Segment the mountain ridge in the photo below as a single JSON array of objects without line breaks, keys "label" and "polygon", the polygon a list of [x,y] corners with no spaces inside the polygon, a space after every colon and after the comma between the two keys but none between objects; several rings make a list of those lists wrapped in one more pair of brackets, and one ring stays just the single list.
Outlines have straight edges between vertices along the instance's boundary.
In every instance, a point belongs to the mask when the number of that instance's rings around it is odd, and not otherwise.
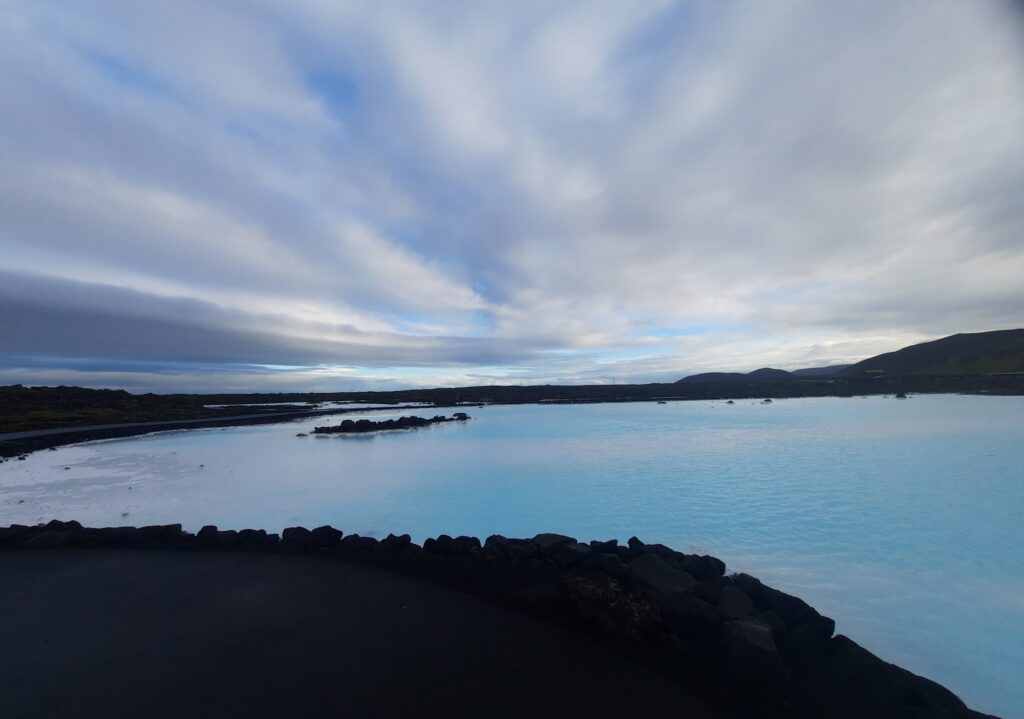
[{"label": "mountain ridge", "polygon": [[1009,329],[977,333],[959,333],[938,339],[909,346],[863,360],[843,370],[840,375],[846,377],[880,374],[900,376],[916,375],[924,376],[977,375],[1000,373],[1015,373],[1024,372],[1024,329]]},{"label": "mountain ridge", "polygon": [[784,381],[805,378],[817,378],[835,375],[851,365],[831,365],[801,369],[790,372],[785,370],[767,367],[761,368],[748,373],[732,372],[710,372],[691,375],[678,380],[673,384],[688,383],[716,382],[755,381]]},{"label": "mountain ridge", "polygon": [[975,333],[960,333],[880,354],[850,365],[834,365],[789,371],[765,367],[748,373],[736,372],[706,372],[688,376],[676,381],[675,384],[717,382],[782,381],[832,377],[837,378],[850,378],[880,376],[965,376],[1024,373],[1024,328]]}]

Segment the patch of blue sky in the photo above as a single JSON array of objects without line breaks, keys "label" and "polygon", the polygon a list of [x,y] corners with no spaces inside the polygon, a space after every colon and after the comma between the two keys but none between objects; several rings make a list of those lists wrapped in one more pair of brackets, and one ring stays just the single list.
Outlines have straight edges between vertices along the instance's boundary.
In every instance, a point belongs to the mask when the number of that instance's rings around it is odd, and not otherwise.
[{"label": "patch of blue sky", "polygon": [[316,369],[318,366],[307,365],[303,366],[271,364],[248,364],[246,365],[232,365],[235,370],[241,369],[274,373],[275,372],[283,372],[306,371]]},{"label": "patch of blue sky", "polygon": [[[490,309],[474,310],[468,317],[468,323],[471,331],[475,334],[486,336],[496,331],[498,327],[498,323],[496,313]],[[473,289],[482,297],[488,297],[486,289],[478,288],[473,284]]]},{"label": "patch of blue sky", "polygon": [[620,49],[618,59],[627,61],[636,56],[646,56],[676,49],[692,35],[699,28],[701,12],[706,12],[696,3],[675,3],[664,7],[647,18]]},{"label": "patch of blue sky", "polygon": [[325,105],[337,119],[348,121],[358,102],[359,96],[358,87],[350,77],[342,73],[332,70],[320,70],[309,73],[306,77],[306,85],[309,92],[322,100]]},{"label": "patch of blue sky", "polygon": [[225,131],[231,135],[251,142],[262,143],[264,139],[261,134],[250,126],[236,121],[232,121],[227,123],[223,126]]},{"label": "patch of blue sky", "polygon": [[675,352],[667,348],[661,353],[648,347],[634,349],[625,349],[614,351],[602,352],[594,356],[594,364],[597,365],[627,361],[647,359],[662,353],[667,354],[671,354]]},{"label": "patch of blue sky", "polygon": [[109,80],[123,87],[152,94],[165,95],[172,94],[169,85],[155,76],[117,56],[94,48],[81,48],[80,53],[85,62]]},{"label": "patch of blue sky", "polygon": [[436,334],[435,329],[439,323],[452,326],[453,331],[451,336],[461,336],[465,337],[476,336],[493,329],[493,320],[488,312],[479,310],[475,310],[463,313],[459,313],[456,317],[441,317],[408,311],[402,311],[389,314],[388,318],[394,330],[404,333],[417,334],[421,333],[424,328],[430,328],[430,335]]},{"label": "patch of blue sky", "polygon": [[[390,379],[399,378],[403,381],[434,377],[445,372],[433,366],[398,366],[394,367],[358,367],[359,377],[377,379]],[[349,371],[350,368],[337,367],[332,369]]]},{"label": "patch of blue sky", "polygon": [[651,327],[646,327],[637,331],[635,335],[646,337],[671,338],[675,337],[694,336],[714,332],[737,330],[736,324],[709,321],[680,325],[662,325]]},{"label": "patch of blue sky", "polygon": [[696,3],[676,3],[668,6],[653,14],[619,47],[610,64],[632,69],[633,82],[627,84],[628,90],[634,97],[642,97],[650,93],[663,76],[658,70],[665,70],[664,56],[677,53],[687,46],[691,37],[700,30],[700,15],[706,11]]},{"label": "patch of blue sky", "polygon": [[564,357],[587,356],[593,354],[593,350],[589,349],[569,348],[552,348],[543,350],[544,357]]}]

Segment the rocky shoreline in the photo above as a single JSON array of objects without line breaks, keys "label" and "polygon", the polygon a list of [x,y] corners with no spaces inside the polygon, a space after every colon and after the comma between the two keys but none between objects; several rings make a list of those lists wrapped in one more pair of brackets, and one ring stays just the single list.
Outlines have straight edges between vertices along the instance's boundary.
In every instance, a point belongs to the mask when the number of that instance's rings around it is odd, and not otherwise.
[{"label": "rocky shoreline", "polygon": [[504,607],[599,635],[610,645],[670,674],[689,690],[720,706],[728,717],[980,717],[944,687],[879,659],[843,635],[834,635],[835,623],[798,598],[767,586],[747,574],[727,574],[723,561],[707,555],[688,555],[659,544],[646,544],[634,537],[624,546],[615,540],[584,543],[560,534],[540,534],[530,539],[454,537],[443,535],[415,545],[407,534],[379,539],[346,534],[332,527],[286,528],[280,535],[252,529],[236,531],[207,526],[193,535],[178,525],[141,527],[85,528],[77,522],[54,521],[38,526],[15,525],[0,529],[0,550],[71,548],[121,548],[188,551],[220,551],[307,554],[360,563],[459,589]]},{"label": "rocky shoreline", "polygon": [[322,416],[341,414],[421,409],[421,405],[396,405],[375,407],[316,409],[286,412],[273,412],[242,417],[223,417],[203,419],[174,420],[100,426],[62,427],[22,432],[0,433],[0,462],[19,459],[37,451],[55,449],[61,446],[99,440],[123,438],[161,432],[211,428],[220,428],[282,423]]},{"label": "rocky shoreline", "polygon": [[[468,421],[470,418],[465,412],[455,412],[452,417],[437,415],[431,418],[425,418],[417,416],[402,416],[398,418],[376,421],[365,419],[354,420],[348,419],[337,425],[315,427],[312,433],[317,435],[338,434],[352,434],[420,428],[437,424]],[[297,436],[306,436],[301,433]]]}]

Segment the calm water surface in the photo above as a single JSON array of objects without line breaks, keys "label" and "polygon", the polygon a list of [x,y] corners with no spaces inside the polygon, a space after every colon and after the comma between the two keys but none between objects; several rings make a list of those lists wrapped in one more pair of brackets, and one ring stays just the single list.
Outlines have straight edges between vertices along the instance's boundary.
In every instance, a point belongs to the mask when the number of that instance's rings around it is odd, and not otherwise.
[{"label": "calm water surface", "polygon": [[747,571],[806,600],[837,620],[839,629],[884,658],[944,683],[976,709],[1024,718],[1024,493],[1024,398],[943,395],[896,399],[801,399],[763,405],[749,401],[490,407],[470,410],[472,422],[384,435],[296,438],[327,418],[283,424],[167,433],[67,447],[0,464],[0,525],[72,518],[94,526],[180,522],[193,531],[207,523],[232,528],[333,525],[353,534],[411,533],[416,541],[440,533],[521,536],[552,530],[588,539],[632,536],[720,556],[732,571]]}]

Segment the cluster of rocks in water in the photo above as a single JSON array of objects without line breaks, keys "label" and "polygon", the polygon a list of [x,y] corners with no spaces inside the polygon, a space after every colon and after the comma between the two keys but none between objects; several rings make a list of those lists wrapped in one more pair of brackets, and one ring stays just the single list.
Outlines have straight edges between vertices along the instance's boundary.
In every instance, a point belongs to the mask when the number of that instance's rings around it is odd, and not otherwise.
[{"label": "cluster of rocks in water", "polygon": [[725,564],[713,556],[684,554],[661,544],[646,544],[634,537],[624,546],[615,540],[584,543],[560,534],[540,534],[530,539],[455,537],[442,535],[417,546],[407,534],[382,538],[346,534],[330,526],[286,528],[280,535],[252,529],[236,531],[207,526],[192,535],[177,524],[145,527],[86,528],[77,522],[52,521],[45,525],[0,527],[0,550],[66,547],[110,547],[143,549],[252,551],[315,555],[353,561],[453,587],[514,610],[591,631],[644,661],[673,674],[690,690],[705,696],[731,717],[980,717],[942,686],[883,661],[843,635],[834,635],[835,623],[798,598],[767,586],[748,574],[727,574]]},{"label": "cluster of rocks in water", "polygon": [[431,418],[425,418],[417,416],[404,416],[394,419],[375,421],[367,419],[352,420],[347,418],[338,425],[317,427],[313,430],[313,434],[365,433],[386,430],[398,430],[424,427],[436,424],[452,422],[464,422],[471,418],[465,413],[456,411],[451,418],[439,414]]}]

